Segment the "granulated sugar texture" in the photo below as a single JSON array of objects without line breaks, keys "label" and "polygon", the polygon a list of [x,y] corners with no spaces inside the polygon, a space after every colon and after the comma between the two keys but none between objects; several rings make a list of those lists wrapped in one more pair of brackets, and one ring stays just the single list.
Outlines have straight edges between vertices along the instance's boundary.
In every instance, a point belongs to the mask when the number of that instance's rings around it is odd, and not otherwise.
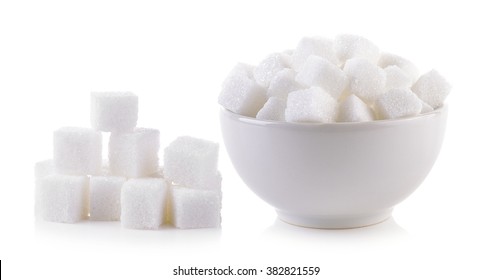
[{"label": "granulated sugar texture", "polygon": [[[35,165],[35,207],[36,217],[52,222],[73,223],[88,219],[92,221],[120,221],[123,227],[134,229],[158,229],[167,222],[178,228],[216,228],[221,226],[221,175],[217,169],[218,155],[218,143],[187,136],[179,137],[164,150],[164,166],[159,165],[160,133],[157,129],[137,127],[138,113],[138,96],[129,92],[99,92],[91,94],[91,120],[92,128],[64,127],[54,131],[53,152],[53,159],[39,162]],[[253,83],[242,83],[238,78],[236,86],[242,89],[244,94],[251,94],[255,89],[263,90]],[[103,155],[103,132],[109,132],[108,156]],[[269,78],[266,68],[271,67],[265,62],[265,69],[256,73],[266,82]],[[236,108],[245,107],[238,102]],[[237,73],[242,71],[238,66]],[[279,63],[276,68],[283,67]],[[248,71],[245,66],[243,71]]]},{"label": "granulated sugar texture", "polygon": [[341,34],[332,39],[320,37],[308,37],[302,38],[293,52],[285,51],[269,55],[256,66],[240,63],[232,70],[223,83],[218,102],[226,109],[238,114],[264,120],[304,123],[361,122],[410,117],[431,112],[442,106],[451,89],[451,85],[434,69],[420,76],[417,67],[410,61],[397,55],[381,51],[374,43],[364,37],[348,34]]}]

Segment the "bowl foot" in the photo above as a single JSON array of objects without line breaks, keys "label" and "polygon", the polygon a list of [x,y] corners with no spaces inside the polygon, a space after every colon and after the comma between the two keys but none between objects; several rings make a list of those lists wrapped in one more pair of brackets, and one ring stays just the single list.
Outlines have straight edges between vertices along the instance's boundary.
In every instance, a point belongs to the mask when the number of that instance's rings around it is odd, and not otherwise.
[{"label": "bowl foot", "polygon": [[278,217],[283,221],[293,225],[310,228],[329,229],[346,229],[363,227],[377,224],[384,221],[390,217],[393,209],[391,208],[374,212],[361,214],[359,215],[310,215],[294,214],[280,210],[277,210]]}]

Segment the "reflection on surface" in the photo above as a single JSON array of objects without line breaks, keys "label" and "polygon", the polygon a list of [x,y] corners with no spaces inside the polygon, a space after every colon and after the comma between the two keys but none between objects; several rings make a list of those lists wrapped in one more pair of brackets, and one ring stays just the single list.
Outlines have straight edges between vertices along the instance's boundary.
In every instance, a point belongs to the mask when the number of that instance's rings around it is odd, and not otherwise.
[{"label": "reflection on surface", "polygon": [[263,233],[263,238],[275,240],[297,240],[306,244],[311,243],[315,244],[324,243],[331,243],[340,245],[344,243],[355,244],[372,244],[380,242],[386,242],[395,241],[408,238],[409,234],[400,226],[396,222],[393,217],[391,217],[383,222],[370,226],[351,229],[338,229],[334,230],[320,229],[315,229],[296,226],[286,223],[278,219],[268,228]]},{"label": "reflection on surface", "polygon": [[281,252],[291,250],[314,251],[324,249],[342,251],[353,249],[357,250],[375,246],[379,248],[407,243],[409,235],[404,229],[397,224],[392,217],[385,221],[376,225],[356,229],[338,230],[329,230],[305,228],[291,225],[276,218],[271,226],[260,227],[250,224],[227,224],[221,229],[203,229],[181,230],[169,226],[165,226],[158,230],[134,230],[122,228],[119,222],[92,222],[86,221],[74,224],[65,224],[36,221],[35,226],[35,233],[37,240],[41,239],[44,243],[62,245],[67,247],[80,246],[111,250],[145,250],[151,253],[157,253],[170,252],[181,255],[200,253],[204,254],[215,253],[223,256],[262,251],[265,256],[275,252]]},{"label": "reflection on surface", "polygon": [[164,226],[157,230],[138,230],[122,228],[120,222],[98,222],[86,221],[74,224],[53,223],[42,221],[36,221],[35,226],[36,236],[47,241],[51,241],[59,243],[65,242],[68,244],[75,242],[93,245],[116,246],[126,245],[142,248],[161,250],[165,248],[165,250],[174,249],[182,251],[192,247],[194,250],[207,249],[219,246],[221,237],[221,229],[204,229],[182,230],[168,226]]}]

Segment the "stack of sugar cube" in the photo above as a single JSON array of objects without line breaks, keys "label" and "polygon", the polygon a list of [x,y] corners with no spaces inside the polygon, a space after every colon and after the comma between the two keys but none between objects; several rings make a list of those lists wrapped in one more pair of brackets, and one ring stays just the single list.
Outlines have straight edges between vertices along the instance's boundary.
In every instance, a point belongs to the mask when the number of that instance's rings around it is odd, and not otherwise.
[{"label": "stack of sugar cube", "polygon": [[[122,227],[138,229],[157,229],[167,222],[171,222],[176,228],[198,228],[221,227],[221,177],[217,169],[218,153],[218,144],[209,141],[187,136],[178,138],[165,149],[163,168],[159,164],[160,132],[156,129],[137,127],[138,113],[138,97],[130,92],[97,92],[91,94],[91,120],[92,128],[64,127],[55,131],[53,137],[53,159],[39,162],[35,165],[36,188],[35,195],[35,210],[37,216],[47,221],[67,223],[73,223],[86,219],[97,221],[121,221]],[[102,147],[103,137],[102,132],[109,132],[108,163],[103,163]]]},{"label": "stack of sugar cube", "polygon": [[222,88],[218,101],[224,108],[238,114],[263,120],[312,123],[347,122],[358,122],[409,117],[430,112],[441,107],[451,88],[450,84],[434,69],[420,76],[417,68],[412,62],[400,56],[380,51],[376,45],[364,37],[348,34],[337,35],[333,40],[321,37],[304,37],[293,51],[286,51],[269,55],[256,66],[240,63],[235,66],[222,84]]},{"label": "stack of sugar cube", "polygon": [[208,141],[198,139],[186,136],[182,136],[173,141],[164,151],[164,167],[163,171],[167,179],[171,182],[170,187],[170,200],[169,217],[172,224],[179,228],[208,227],[218,227],[221,222],[220,214],[222,194],[221,191],[221,174],[217,171],[218,151],[218,144]]}]

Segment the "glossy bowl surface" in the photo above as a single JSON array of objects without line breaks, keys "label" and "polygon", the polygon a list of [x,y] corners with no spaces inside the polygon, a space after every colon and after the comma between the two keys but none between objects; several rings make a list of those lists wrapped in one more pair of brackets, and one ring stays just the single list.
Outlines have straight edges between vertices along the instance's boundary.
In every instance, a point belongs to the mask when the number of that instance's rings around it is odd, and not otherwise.
[{"label": "glossy bowl surface", "polygon": [[349,228],[365,226],[378,223],[390,217],[393,207],[406,198],[421,184],[431,169],[438,156],[444,136],[448,108],[445,106],[430,113],[409,118],[356,123],[341,123],[313,124],[264,121],[239,115],[222,108],[220,112],[220,123],[225,146],[229,156],[237,172],[248,187],[262,199],[275,208],[280,219],[295,225],[318,228]]}]

